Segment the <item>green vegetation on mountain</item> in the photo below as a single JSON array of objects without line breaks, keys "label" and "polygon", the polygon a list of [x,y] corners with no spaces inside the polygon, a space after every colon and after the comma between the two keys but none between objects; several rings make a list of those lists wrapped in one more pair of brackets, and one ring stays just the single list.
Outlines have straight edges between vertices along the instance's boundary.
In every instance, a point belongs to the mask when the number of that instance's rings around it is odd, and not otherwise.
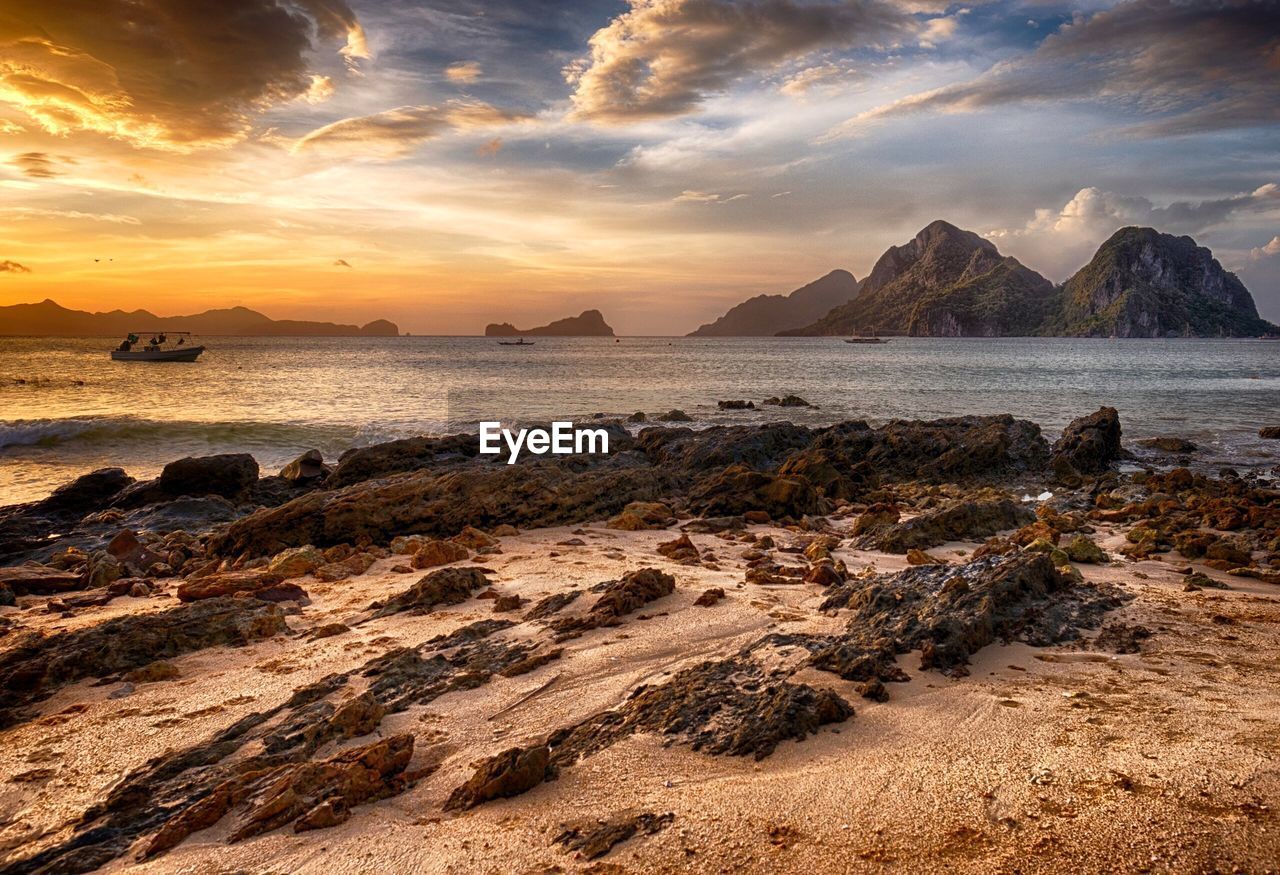
[{"label": "green vegetation on mountain", "polygon": [[1253,298],[1236,275],[1224,269],[1208,249],[1198,246],[1191,237],[1164,234],[1149,228],[1127,227],[1118,231],[1101,246],[1091,261],[1063,285],[1060,310],[1045,324],[1042,333],[1081,336],[1155,337],[1170,336],[1254,336],[1277,330],[1275,326],[1259,317]]}]

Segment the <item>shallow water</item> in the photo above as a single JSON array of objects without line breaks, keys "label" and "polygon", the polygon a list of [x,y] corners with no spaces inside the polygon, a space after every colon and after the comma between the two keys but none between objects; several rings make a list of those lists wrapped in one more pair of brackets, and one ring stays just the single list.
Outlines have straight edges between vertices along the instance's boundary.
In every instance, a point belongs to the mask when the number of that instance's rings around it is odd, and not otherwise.
[{"label": "shallow water", "polygon": [[[852,345],[828,338],[544,338],[527,348],[500,347],[492,338],[205,338],[209,351],[195,364],[116,363],[108,355],[113,339],[0,338],[0,504],[34,499],[82,472],[115,464],[142,478],[184,455],[248,451],[271,473],[306,448],[319,448],[331,459],[347,448],[404,436],[463,429],[483,418],[514,422],[682,409],[699,423],[789,420],[813,425],[858,417],[870,421],[1005,412],[1040,423],[1051,439],[1068,420],[1105,404],[1119,408],[1127,437],[1179,434],[1205,446],[1204,463],[1269,468],[1280,462],[1280,443],[1257,438],[1262,424],[1280,424],[1280,343],[1242,340],[962,339],[900,338],[884,345]],[[795,392],[820,407],[726,413],[716,410],[717,399],[754,399]]]}]

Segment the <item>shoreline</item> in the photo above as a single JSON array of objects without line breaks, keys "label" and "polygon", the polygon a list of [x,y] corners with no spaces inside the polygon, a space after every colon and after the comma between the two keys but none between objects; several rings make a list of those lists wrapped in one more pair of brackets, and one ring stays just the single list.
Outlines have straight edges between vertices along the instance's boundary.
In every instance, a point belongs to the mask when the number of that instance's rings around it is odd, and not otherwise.
[{"label": "shoreline", "polygon": [[66,871],[134,869],[165,872],[204,867],[429,871],[798,871],[950,868],[956,872],[1264,868],[1280,854],[1274,759],[1280,670],[1256,656],[1280,645],[1280,492],[1260,478],[1203,476],[1175,466],[1123,474],[1120,418],[1106,409],[1074,421],[1056,441],[1011,416],[807,429],[786,423],[692,431],[664,425],[626,438],[618,455],[503,465],[479,461],[460,437],[401,440],[356,451],[334,467],[300,458],[288,477],[262,476],[250,459],[187,460],[149,484],[102,472],[31,506],[1,509],[0,573],[17,606],[0,610],[1,727],[7,818],[0,822],[0,873],[56,862]]}]

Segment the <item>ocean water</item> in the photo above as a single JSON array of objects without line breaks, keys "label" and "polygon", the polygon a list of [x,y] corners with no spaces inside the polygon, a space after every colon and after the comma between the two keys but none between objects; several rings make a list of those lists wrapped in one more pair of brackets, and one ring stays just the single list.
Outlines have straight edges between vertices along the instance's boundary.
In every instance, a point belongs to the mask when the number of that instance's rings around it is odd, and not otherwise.
[{"label": "ocean water", "polygon": [[[269,474],[309,447],[332,459],[347,448],[406,436],[464,430],[484,418],[508,423],[682,409],[699,424],[785,420],[814,425],[855,418],[871,421],[1006,412],[1038,422],[1051,440],[1070,419],[1106,404],[1119,408],[1127,438],[1175,434],[1203,444],[1202,463],[1268,470],[1280,463],[1280,442],[1258,439],[1261,425],[1280,425],[1280,343],[1243,340],[963,339],[901,338],[884,345],[851,345],[834,338],[541,338],[532,346],[512,349],[485,338],[213,338],[203,339],[209,350],[194,364],[116,363],[108,358],[114,339],[0,338],[0,504],[31,500],[89,469],[116,464],[138,477],[154,476],[167,461],[188,455],[250,451]],[[719,412],[718,399],[762,399],[797,393],[818,407]]]}]

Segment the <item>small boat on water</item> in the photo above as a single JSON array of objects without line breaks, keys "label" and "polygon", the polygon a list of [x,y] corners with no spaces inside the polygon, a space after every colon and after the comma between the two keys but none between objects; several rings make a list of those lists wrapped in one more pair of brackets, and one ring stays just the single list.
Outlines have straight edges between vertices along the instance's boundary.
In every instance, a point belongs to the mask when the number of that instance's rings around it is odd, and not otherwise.
[{"label": "small boat on water", "polygon": [[[188,342],[192,335],[188,332],[154,332],[147,343],[142,343],[139,334],[131,332],[119,346],[111,352],[111,359],[116,361],[169,362],[194,362],[205,349],[204,345],[193,345]],[[170,343],[169,334],[177,338],[176,343]],[[135,349],[140,343],[142,348]]]},{"label": "small boat on water", "polygon": [[889,339],[872,336],[856,336],[858,337],[847,338],[843,341],[850,344],[884,344],[889,342]]},{"label": "small boat on water", "polygon": [[499,345],[510,346],[521,346],[534,345],[537,341],[528,341],[522,337],[515,341],[499,341]]}]

